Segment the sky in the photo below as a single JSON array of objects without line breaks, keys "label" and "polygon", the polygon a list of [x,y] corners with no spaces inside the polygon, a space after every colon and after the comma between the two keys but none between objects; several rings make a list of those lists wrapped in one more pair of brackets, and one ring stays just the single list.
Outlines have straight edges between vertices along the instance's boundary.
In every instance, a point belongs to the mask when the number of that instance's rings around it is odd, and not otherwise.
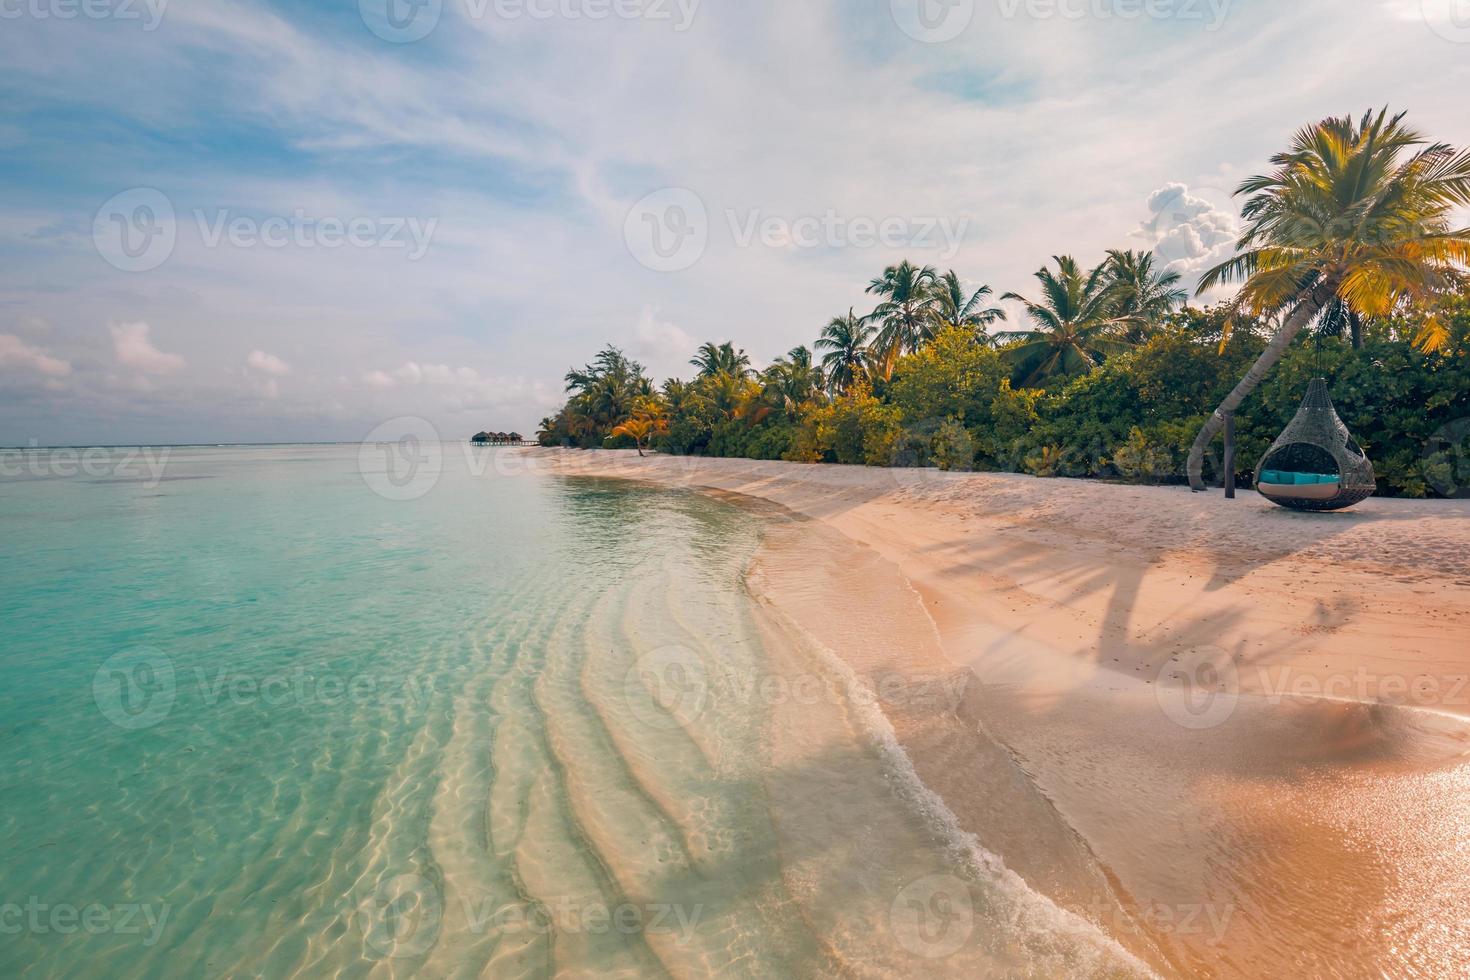
[{"label": "sky", "polygon": [[733,340],[761,364],[813,339],[832,316],[872,307],[866,283],[903,258],[956,271],[968,283],[1029,294],[1034,272],[1057,253],[1095,264],[1109,248],[1154,248],[1189,280],[1230,251],[1239,209],[1230,192],[1309,122],[1388,104],[1437,141],[1470,145],[1470,0],[110,0],[0,0],[0,446],[359,440],[390,419],[422,418],[447,440],[485,429],[530,432],[563,401],[562,376],[611,342],[645,363],[656,379],[684,374],[699,342]]}]

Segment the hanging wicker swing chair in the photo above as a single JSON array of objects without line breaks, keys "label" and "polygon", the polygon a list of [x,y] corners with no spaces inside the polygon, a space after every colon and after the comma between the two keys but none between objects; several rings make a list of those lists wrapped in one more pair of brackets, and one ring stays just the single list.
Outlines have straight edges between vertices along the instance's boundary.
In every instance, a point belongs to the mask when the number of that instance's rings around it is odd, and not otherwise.
[{"label": "hanging wicker swing chair", "polygon": [[1372,464],[1335,411],[1324,379],[1318,378],[1311,382],[1300,409],[1259,463],[1255,475],[1255,487],[1266,498],[1284,507],[1307,511],[1333,511],[1348,508],[1370,497],[1377,489],[1375,472]]}]

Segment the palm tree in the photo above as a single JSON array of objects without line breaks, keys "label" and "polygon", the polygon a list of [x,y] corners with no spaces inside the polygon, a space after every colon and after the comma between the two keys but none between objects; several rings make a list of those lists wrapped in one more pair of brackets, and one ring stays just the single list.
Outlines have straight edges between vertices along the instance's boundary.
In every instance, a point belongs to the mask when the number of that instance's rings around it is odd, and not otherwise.
[{"label": "palm tree", "polygon": [[699,377],[706,378],[722,374],[726,374],[736,377],[744,377],[752,373],[750,359],[743,350],[736,351],[731,341],[717,345],[711,342],[705,342],[690,363],[699,369]]},{"label": "palm tree", "polygon": [[652,436],[667,433],[669,428],[667,411],[656,398],[649,397],[640,399],[638,406],[630,416],[611,430],[610,435],[630,437],[635,440],[635,446],[640,457],[644,457],[643,447]]},{"label": "palm tree", "polygon": [[700,378],[695,384],[700,396],[709,407],[726,419],[740,418],[744,407],[749,405],[761,392],[761,386],[743,375],[737,375],[722,371],[716,374]]},{"label": "palm tree", "polygon": [[882,325],[873,346],[879,375],[885,380],[891,379],[895,363],[901,354],[914,352],[933,335],[934,311],[938,301],[937,288],[938,275],[933,267],[918,268],[906,260],[897,265],[888,267],[881,277],[872,281],[866,292],[886,297],[867,318]]},{"label": "palm tree", "polygon": [[618,348],[610,346],[599,353],[591,363],[582,368],[569,371],[565,376],[566,390],[573,395],[563,412],[563,424],[568,435],[576,438],[582,443],[595,443],[613,426],[630,414],[638,399],[652,395],[652,385],[640,363],[630,359]]},{"label": "palm tree", "polygon": [[[1389,117],[1386,110],[1366,113],[1359,124],[1350,118],[1330,118],[1299,131],[1288,150],[1272,158],[1275,171],[1243,181],[1236,194],[1248,196],[1242,212],[1247,224],[1237,243],[1238,255],[1207,272],[1199,284],[1200,293],[1223,283],[1244,282],[1232,306],[1249,314],[1283,316],[1264,353],[1201,428],[1187,462],[1192,489],[1203,490],[1203,453],[1225,422],[1278,361],[1298,334],[1338,300],[1360,315],[1381,316],[1411,304],[1427,304],[1463,279],[1463,268],[1470,263],[1470,228],[1454,229],[1450,222],[1455,209],[1470,205],[1470,152],[1427,140],[1402,124],[1404,113]],[[1415,342],[1424,350],[1441,349],[1448,341],[1448,329],[1431,309]]]},{"label": "palm tree", "polygon": [[834,317],[823,330],[815,345],[818,351],[826,351],[821,360],[821,367],[826,376],[830,390],[835,394],[843,393],[855,382],[865,376],[868,365],[867,348],[875,330],[862,318],[857,317],[851,308],[847,317]]},{"label": "palm tree", "polygon": [[813,366],[811,350],[803,345],[793,349],[784,357],[778,358],[763,374],[764,392],[771,404],[781,409],[789,417],[795,417],[799,406],[818,397],[823,387],[823,377],[821,369]]},{"label": "palm tree", "polygon": [[1104,265],[1083,274],[1074,257],[1056,255],[1057,274],[1044,267],[1034,274],[1043,287],[1043,299],[1036,303],[1016,293],[1007,293],[1001,298],[1023,303],[1035,329],[999,334],[997,339],[1009,344],[1002,353],[1016,367],[1022,386],[1031,387],[1059,377],[1089,372],[1108,356],[1121,352],[1130,345],[1119,333],[1120,322],[1114,313]]},{"label": "palm tree", "polygon": [[676,379],[671,378],[666,380],[661,389],[662,400],[671,415],[678,416],[685,415],[695,407],[699,399],[699,395],[696,385]]},{"label": "palm tree", "polygon": [[1007,320],[1007,313],[1002,308],[982,306],[994,292],[988,285],[982,285],[972,293],[967,293],[955,271],[951,269],[939,279],[936,286],[936,303],[933,313],[937,327],[973,330],[980,343],[990,344],[988,328],[996,323]]},{"label": "palm tree", "polygon": [[1160,323],[1168,314],[1187,303],[1188,291],[1177,287],[1182,277],[1176,272],[1156,269],[1153,251],[1142,252],[1110,250],[1104,267],[1115,315],[1127,325],[1128,339],[1136,343],[1143,340],[1150,329]]},{"label": "palm tree", "polygon": [[1340,298],[1334,298],[1323,311],[1318,320],[1316,331],[1319,336],[1340,338],[1346,335],[1353,349],[1362,349],[1364,338],[1363,334],[1364,318]]}]

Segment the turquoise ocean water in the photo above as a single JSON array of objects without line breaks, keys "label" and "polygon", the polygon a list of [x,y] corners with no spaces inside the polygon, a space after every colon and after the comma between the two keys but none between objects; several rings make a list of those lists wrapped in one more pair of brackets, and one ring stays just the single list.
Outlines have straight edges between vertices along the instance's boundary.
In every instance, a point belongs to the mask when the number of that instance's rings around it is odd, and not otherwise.
[{"label": "turquoise ocean water", "polygon": [[[731,681],[771,674],[741,579],[762,531],[757,516],[695,494],[538,475],[495,451],[443,446],[429,480],[399,481],[356,446],[172,449],[165,458],[6,453],[0,473],[0,622],[0,976],[135,977],[269,976],[817,976],[851,971],[858,956],[879,976],[975,964],[950,950],[953,924],[976,954],[1034,976],[1025,946],[1000,929],[970,938],[984,905],[954,910],[926,877],[953,872],[948,847],[891,793],[879,750],[846,742],[808,775],[774,777],[768,764],[773,713],[757,700],[721,696]],[[850,854],[792,847],[889,818],[898,850],[854,867]],[[873,794],[838,813],[818,788],[839,773],[844,792]],[[824,703],[803,715],[849,725],[853,706]]]}]

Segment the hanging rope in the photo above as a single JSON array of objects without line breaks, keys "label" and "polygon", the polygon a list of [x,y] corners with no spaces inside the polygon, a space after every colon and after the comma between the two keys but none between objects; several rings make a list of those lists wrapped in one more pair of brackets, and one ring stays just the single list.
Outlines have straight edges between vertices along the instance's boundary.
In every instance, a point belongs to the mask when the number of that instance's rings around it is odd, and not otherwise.
[{"label": "hanging rope", "polygon": [[1322,377],[1322,341],[1326,318],[1332,313],[1329,306],[1329,310],[1324,312],[1319,319],[1315,333],[1315,347],[1313,363],[1313,376],[1318,378]]}]

